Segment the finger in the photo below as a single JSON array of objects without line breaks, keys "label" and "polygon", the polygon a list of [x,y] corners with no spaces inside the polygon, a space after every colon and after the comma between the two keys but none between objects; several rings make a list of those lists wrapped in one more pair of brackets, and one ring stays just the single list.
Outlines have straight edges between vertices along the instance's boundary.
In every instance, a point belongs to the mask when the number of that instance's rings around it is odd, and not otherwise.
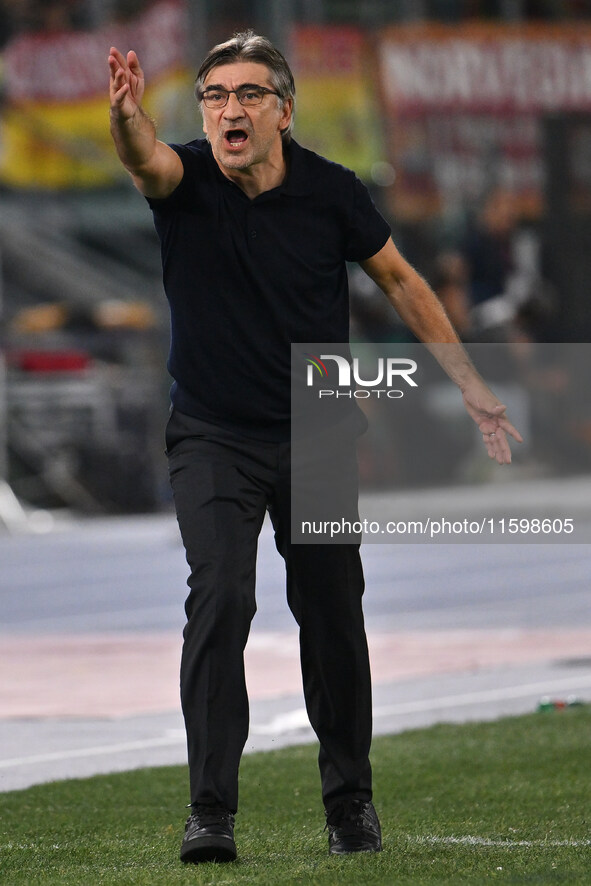
[{"label": "finger", "polygon": [[142,70],[136,53],[132,50],[130,50],[127,55],[127,63],[131,71],[137,76],[142,76]]},{"label": "finger", "polygon": [[492,409],[486,411],[489,415],[497,417],[503,414],[506,410],[506,405],[499,404],[496,406],[492,407]]},{"label": "finger", "polygon": [[494,459],[496,458],[495,452],[494,448],[492,444],[487,438],[483,438],[489,458]]},{"label": "finger", "polygon": [[124,100],[130,89],[129,84],[124,83],[122,87],[115,92],[114,93],[112,98],[113,100],[113,104],[118,106],[122,104]]},{"label": "finger", "polygon": [[495,442],[487,437],[484,440],[488,455],[490,459],[496,460],[497,456],[497,449],[494,443]]},{"label": "finger", "polygon": [[487,452],[490,458],[495,460],[501,465],[511,463],[511,451],[505,435],[501,428],[495,431],[483,433],[483,441],[487,449]]},{"label": "finger", "polygon": [[123,71],[117,59],[111,54],[108,59],[109,68],[110,70],[111,78],[115,78],[118,72]]},{"label": "finger", "polygon": [[110,93],[113,100],[121,92],[122,88],[128,85],[124,72],[119,69],[116,73],[111,76],[110,89]]},{"label": "finger", "polygon": [[110,80],[111,90],[120,88],[120,87],[127,79],[126,71],[121,67],[119,63],[114,57],[109,56]]},{"label": "finger", "polygon": [[497,462],[501,465],[511,463],[511,450],[504,434],[501,436],[497,435],[496,442],[496,451],[495,455]]},{"label": "finger", "polygon": [[119,88],[123,82],[126,82],[125,72],[118,66],[111,70],[111,79],[116,88]]},{"label": "finger", "polygon": [[109,59],[113,57],[121,67],[125,69],[127,66],[127,61],[123,55],[116,47],[112,46],[109,52]]},{"label": "finger", "polygon": [[510,464],[512,460],[511,455],[510,449],[507,448],[506,450],[500,450],[496,455],[496,460],[499,465],[505,465]]},{"label": "finger", "polygon": [[505,449],[500,446],[487,446],[487,452],[490,458],[495,461],[500,465],[511,464],[511,454],[509,449]]},{"label": "finger", "polygon": [[499,419],[499,425],[505,432],[510,434],[517,442],[523,442],[523,437],[511,423],[508,419]]}]

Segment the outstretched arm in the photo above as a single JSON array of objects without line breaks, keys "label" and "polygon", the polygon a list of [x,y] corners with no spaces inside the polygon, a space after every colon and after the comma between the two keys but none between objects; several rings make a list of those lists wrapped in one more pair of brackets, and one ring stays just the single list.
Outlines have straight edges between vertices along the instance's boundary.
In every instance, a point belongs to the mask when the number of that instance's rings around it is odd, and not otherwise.
[{"label": "outstretched arm", "polygon": [[489,456],[501,464],[510,464],[511,454],[507,434],[522,443],[522,437],[506,417],[506,408],[492,392],[478,373],[459,339],[438,299],[428,285],[400,254],[391,239],[376,255],[360,264],[384,292],[405,324],[429,349],[449,376],[460,388],[466,409],[480,429]]},{"label": "outstretched arm", "polygon": [[173,149],[157,139],[154,123],[141,106],[144,90],[144,75],[135,52],[130,50],[125,58],[115,47],[111,47],[108,60],[110,72],[110,110],[111,132],[120,159],[131,175],[135,185],[141,193],[148,197],[163,198],[171,194],[183,177],[182,161]]}]

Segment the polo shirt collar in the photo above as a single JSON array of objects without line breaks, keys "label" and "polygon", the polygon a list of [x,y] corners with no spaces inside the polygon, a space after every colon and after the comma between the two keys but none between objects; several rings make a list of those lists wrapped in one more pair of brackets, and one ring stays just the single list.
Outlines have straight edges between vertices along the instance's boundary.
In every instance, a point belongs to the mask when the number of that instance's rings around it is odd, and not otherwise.
[{"label": "polo shirt collar", "polygon": [[[288,164],[287,176],[282,184],[270,191],[264,192],[254,199],[259,200],[283,194],[290,196],[307,196],[313,191],[307,154],[308,152],[292,139],[286,148],[286,156]],[[242,194],[244,193],[236,184],[226,177],[220,169],[213,155],[210,143],[207,142],[209,160],[217,178],[225,183],[230,185]]]}]

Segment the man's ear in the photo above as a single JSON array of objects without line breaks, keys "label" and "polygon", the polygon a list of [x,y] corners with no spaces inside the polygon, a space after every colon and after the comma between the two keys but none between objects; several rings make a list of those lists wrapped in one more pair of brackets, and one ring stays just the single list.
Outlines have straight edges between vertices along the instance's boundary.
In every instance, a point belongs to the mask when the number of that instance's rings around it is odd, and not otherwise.
[{"label": "man's ear", "polygon": [[284,100],[282,112],[282,116],[280,120],[279,127],[280,131],[283,131],[288,128],[292,117],[293,111],[293,100],[290,98]]}]

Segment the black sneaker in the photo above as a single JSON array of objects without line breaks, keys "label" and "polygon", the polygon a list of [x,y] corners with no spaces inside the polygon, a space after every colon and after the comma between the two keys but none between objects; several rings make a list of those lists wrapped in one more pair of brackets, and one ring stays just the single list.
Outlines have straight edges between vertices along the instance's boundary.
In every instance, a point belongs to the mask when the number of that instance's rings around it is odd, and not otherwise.
[{"label": "black sneaker", "polygon": [[359,799],[346,799],[334,805],[326,814],[329,837],[329,853],[339,855],[357,852],[377,852],[382,850],[381,830],[379,820],[373,804]]},{"label": "black sneaker", "polygon": [[210,861],[225,862],[235,861],[237,854],[236,845],[234,839],[234,816],[223,807],[215,806],[201,805],[196,807],[194,812],[187,819],[184,836],[180,852],[180,860],[187,863],[197,863]]}]

